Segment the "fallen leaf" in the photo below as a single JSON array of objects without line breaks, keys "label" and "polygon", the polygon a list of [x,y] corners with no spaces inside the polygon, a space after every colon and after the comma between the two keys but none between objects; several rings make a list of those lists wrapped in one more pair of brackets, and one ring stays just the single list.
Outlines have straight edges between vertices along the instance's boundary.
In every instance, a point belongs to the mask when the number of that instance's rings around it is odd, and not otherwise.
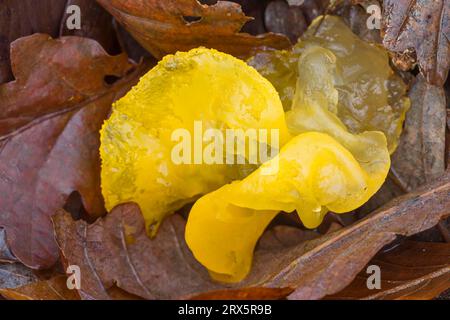
[{"label": "fallen leaf", "polygon": [[130,69],[130,65],[125,55],[109,56],[99,44],[92,40],[73,37],[65,37],[58,40],[52,40],[48,35],[39,34],[22,38],[11,45],[11,59],[15,80],[0,86],[0,140],[38,119],[55,112],[76,107],[88,99],[108,92],[110,88],[105,81],[105,76],[114,76],[121,77]]},{"label": "fallen leaf", "polygon": [[437,296],[436,300],[450,300],[450,289],[448,290],[443,293],[438,297]]},{"label": "fallen leaf", "polygon": [[375,195],[367,202],[361,207],[355,210],[359,217],[364,217],[387,203],[397,197],[405,194],[407,192],[401,188],[394,180],[396,180],[392,176],[391,172],[385,182]]},{"label": "fallen leaf", "polygon": [[0,262],[17,262],[17,260],[11,252],[7,245],[6,241],[6,237],[5,230],[2,228],[0,228]]},{"label": "fallen leaf", "polygon": [[[70,35],[75,35],[90,38],[96,40],[111,54],[119,53],[120,49],[112,21],[112,17],[100,6],[95,1],[89,0],[23,0],[19,1],[13,0],[2,0],[0,8],[0,84],[9,81],[13,80],[13,76],[10,61],[10,44],[17,39],[37,33],[44,33],[54,37]],[[66,25],[67,19],[70,15],[66,10],[70,5],[78,5],[81,10],[81,29],[69,30]]]},{"label": "fallen leaf", "polygon": [[19,1],[15,0],[2,0],[0,7],[0,83],[13,80],[13,76],[10,65],[10,54],[9,49],[10,43],[21,37],[30,35],[34,33],[45,33],[54,37],[58,36],[60,28],[61,16],[62,16],[66,5],[66,1],[56,0],[23,0]]},{"label": "fallen leaf", "polygon": [[439,243],[406,241],[391,250],[379,254],[370,261],[368,265],[375,265],[380,267],[381,283],[381,289],[376,289],[370,290],[367,286],[367,280],[369,276],[366,272],[366,268],[361,272],[351,284],[342,291],[334,295],[325,298],[330,299],[378,299],[429,300],[434,298],[450,287],[450,243]]},{"label": "fallen leaf", "polygon": [[[446,168],[450,168],[450,108],[448,108],[447,111],[447,122],[446,139]],[[450,100],[450,98],[446,98],[449,100]]]},{"label": "fallen leaf", "polygon": [[104,119],[108,116],[112,102],[123,95],[137,80],[139,70],[110,85],[104,82],[105,76],[112,75],[122,77],[130,71],[133,66],[127,62],[127,57],[123,55],[111,57],[93,40],[75,37],[64,37],[55,41],[46,35],[38,34],[18,40],[12,44],[12,60],[17,80],[0,86],[0,114],[2,133],[7,135],[0,136],[0,221],[0,225],[5,229],[7,242],[13,254],[23,263],[32,268],[50,268],[58,258],[58,249],[53,235],[50,217],[58,209],[64,206],[65,201],[74,190],[81,194],[85,208],[94,216],[102,214],[104,210],[100,186],[99,131]]},{"label": "fallen leaf", "polygon": [[69,214],[62,211],[53,218],[57,240],[66,263],[80,266],[84,282],[80,292],[81,298],[108,299],[107,291],[113,284],[133,294],[149,299],[199,298],[204,299],[228,298],[241,299],[281,298],[289,295],[289,299],[319,299],[344,289],[377,252],[399,235],[408,236],[430,228],[438,223],[443,216],[450,213],[450,171],[442,179],[414,193],[398,198],[366,218],[351,226],[312,240],[303,241],[304,234],[296,234],[294,244],[269,235],[272,239],[262,245],[256,252],[252,272],[247,279],[237,285],[224,285],[212,282],[209,278],[205,269],[195,261],[184,241],[184,221],[179,215],[173,215],[164,221],[155,239],[151,240],[146,236],[143,219],[136,204],[127,204],[116,207],[112,212],[92,225],[82,221],[74,221]]},{"label": "fallen leaf", "polygon": [[37,281],[37,277],[32,271],[32,270],[23,265],[19,263],[0,263],[0,289],[9,288],[14,288],[32,283]]},{"label": "fallen leaf", "polygon": [[450,66],[450,0],[383,0],[384,8],[382,23],[382,30],[384,34],[384,38],[383,42],[386,48],[390,50],[401,54],[405,53],[407,61],[412,50],[414,50],[421,70],[428,82],[435,85],[442,86],[446,80]]},{"label": "fallen leaf", "polygon": [[67,279],[65,275],[59,275],[47,280],[36,281],[29,284],[14,288],[0,289],[0,295],[9,300],[78,300],[80,299],[76,290],[69,290],[66,283]]},{"label": "fallen leaf", "polygon": [[207,273],[190,253],[184,241],[184,227],[185,221],[179,215],[174,215],[166,219],[160,228],[155,240],[151,240],[146,234],[144,222],[138,206],[134,204],[125,204],[117,207],[104,218],[90,225],[83,221],[74,221],[69,214],[63,211],[53,217],[56,237],[64,259],[68,265],[78,265],[81,271],[82,283],[80,295],[83,299],[110,299],[107,290],[115,284],[130,293],[149,299],[168,299],[204,290],[201,285],[211,289],[220,287],[209,282]]},{"label": "fallen leaf", "polygon": [[320,234],[311,230],[305,230],[288,226],[278,225],[266,231],[260,239],[257,247],[259,250],[274,251],[288,247],[294,246],[299,244],[305,241],[312,240],[318,238]]},{"label": "fallen leaf", "polygon": [[[450,214],[450,171],[446,173],[441,179],[414,192],[397,198],[375,212],[351,226],[337,232],[330,238],[323,241],[310,253],[300,258],[295,262],[303,262],[304,266],[296,266],[288,268],[293,270],[283,274],[292,277],[300,277],[302,285],[290,296],[291,299],[312,298],[322,298],[340,291],[353,280],[355,276],[380,249],[394,240],[397,235],[409,236],[430,228],[438,223],[440,219]],[[320,270],[319,274],[313,270]]]},{"label": "fallen leaf", "polygon": [[446,101],[445,94],[442,88],[427,83],[423,77],[419,75],[416,79],[409,94],[411,102],[411,107],[406,116],[405,127],[397,150],[392,159],[392,170],[408,191],[412,191],[419,186],[431,181],[443,174],[445,170],[445,149],[446,115]]},{"label": "fallen leaf", "polygon": [[161,58],[167,54],[179,51],[186,51],[199,46],[213,48],[243,58],[249,57],[258,49],[270,48],[281,49],[289,47],[290,43],[286,37],[272,33],[255,36],[239,32],[245,23],[252,20],[243,13],[239,4],[227,1],[219,1],[214,5],[209,6],[200,4],[197,0],[169,0],[163,1],[155,0],[139,1],[117,0],[96,0],[110,13],[132,34],[134,38],[156,58]]}]

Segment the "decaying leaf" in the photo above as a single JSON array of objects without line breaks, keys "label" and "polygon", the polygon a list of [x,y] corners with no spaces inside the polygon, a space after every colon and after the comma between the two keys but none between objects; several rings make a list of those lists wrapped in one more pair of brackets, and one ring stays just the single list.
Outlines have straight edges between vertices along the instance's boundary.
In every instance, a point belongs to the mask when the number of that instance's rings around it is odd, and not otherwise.
[{"label": "decaying leaf", "polygon": [[67,197],[76,189],[82,196],[84,205],[93,216],[103,213],[103,200],[100,192],[99,161],[99,130],[110,109],[112,102],[123,95],[137,79],[135,72],[110,86],[103,79],[109,75],[124,77],[133,67],[124,55],[111,57],[93,40],[75,37],[64,37],[55,41],[46,35],[37,34],[12,43],[12,62],[17,80],[0,86],[0,117],[2,134],[0,138],[0,224],[6,231],[7,242],[14,255],[27,266],[34,268],[47,268],[53,265],[58,257],[58,250],[53,237],[50,216],[65,203]]},{"label": "decaying leaf", "polygon": [[326,298],[333,299],[412,299],[429,300],[434,298],[450,287],[450,243],[439,243],[406,241],[393,249],[379,254],[369,262],[369,265],[375,265],[380,267],[381,275],[381,289],[368,290],[367,281],[370,274],[366,273],[366,267],[349,286],[337,294]]},{"label": "decaying leaf", "polygon": [[10,66],[10,54],[9,49],[10,43],[21,37],[30,35],[37,32],[45,33],[55,37],[59,35],[61,17],[66,5],[66,1],[54,0],[23,0],[19,1],[13,0],[2,0],[0,7],[0,83],[6,82],[12,80],[13,76]]},{"label": "decaying leaf", "polygon": [[128,204],[117,207],[104,219],[88,226],[84,221],[74,222],[68,213],[61,212],[53,218],[57,239],[66,263],[79,265],[84,276],[84,285],[79,293],[84,298],[108,299],[107,289],[114,284],[127,291],[145,298],[177,298],[181,297],[200,298],[276,298],[288,295],[292,299],[318,299],[335,293],[346,287],[366,264],[381,248],[395,239],[397,235],[408,236],[436,225],[442,216],[449,214],[450,198],[450,172],[442,179],[415,193],[399,198],[380,210],[353,225],[317,239],[293,243],[277,240],[277,244],[269,244],[277,238],[273,236],[256,251],[252,272],[247,279],[236,285],[222,285],[211,282],[206,272],[195,260],[184,242],[184,220],[178,215],[171,216],[164,221],[154,241],[145,236],[144,222],[136,205]]},{"label": "decaying leaf", "polygon": [[32,283],[36,281],[37,277],[32,271],[32,270],[19,263],[0,263],[0,289],[10,288],[14,288]]},{"label": "decaying leaf", "polygon": [[383,6],[384,10],[382,27],[385,35],[383,42],[387,49],[402,54],[404,59],[400,59],[400,63],[410,60],[411,53],[414,51],[421,70],[429,83],[442,86],[446,80],[450,66],[450,0],[383,0]]},{"label": "decaying leaf", "polygon": [[11,45],[11,59],[15,80],[0,86],[0,139],[3,140],[8,135],[33,122],[50,114],[75,107],[95,96],[109,93],[110,87],[105,81],[106,76],[122,77],[131,67],[125,55],[109,56],[97,42],[91,40],[74,37],[67,37],[56,40],[52,40],[48,35],[38,34],[22,38]]},{"label": "decaying leaf", "polygon": [[243,58],[249,57],[256,49],[272,48],[279,49],[291,46],[289,40],[284,36],[270,33],[258,36],[253,36],[239,32],[244,24],[252,19],[244,15],[239,4],[226,1],[219,1],[214,5],[209,6],[200,4],[197,0],[170,0],[162,1],[158,0],[138,1],[116,0],[96,0],[109,12],[131,33],[138,42],[157,58],[162,58],[164,55],[178,51],[186,51],[199,46],[203,46],[216,49]]},{"label": "decaying leaf", "polygon": [[137,204],[126,204],[117,207],[103,219],[98,221],[92,225],[88,225],[83,221],[74,222],[68,213],[62,211],[53,217],[56,237],[65,261],[70,265],[76,265],[80,267],[83,280],[80,294],[83,299],[110,299],[107,290],[115,284],[119,287],[133,294],[149,299],[156,299],[173,298],[179,295],[185,295],[203,290],[202,285],[212,289],[218,286],[208,282],[208,274],[192,256],[184,242],[184,219],[175,214],[164,221],[154,241],[147,236],[143,219]]},{"label": "decaying leaf", "polygon": [[413,190],[419,186],[431,181],[443,174],[445,170],[445,143],[446,121],[446,99],[444,90],[440,87],[435,86],[427,83],[423,77],[419,75],[416,80],[409,94],[411,102],[411,107],[407,114],[404,131],[402,135],[398,149],[393,156],[393,161],[392,170],[400,181],[409,191]]},{"label": "decaying leaf", "polygon": [[80,299],[76,290],[69,290],[66,283],[67,278],[63,275],[59,275],[47,280],[36,281],[29,284],[14,288],[8,288],[0,289],[0,295],[9,300],[78,300]]},{"label": "decaying leaf", "polygon": [[6,240],[6,234],[4,229],[2,228],[0,228],[0,262],[16,262],[17,260],[11,252],[7,245]]}]

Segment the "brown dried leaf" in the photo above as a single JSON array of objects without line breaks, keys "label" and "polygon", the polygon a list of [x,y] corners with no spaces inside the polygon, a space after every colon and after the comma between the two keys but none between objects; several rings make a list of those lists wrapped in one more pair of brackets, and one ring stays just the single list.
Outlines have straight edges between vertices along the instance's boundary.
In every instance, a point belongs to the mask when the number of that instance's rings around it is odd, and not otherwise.
[{"label": "brown dried leaf", "polygon": [[189,294],[194,292],[203,291],[203,286],[213,289],[219,286],[208,282],[208,274],[194,259],[184,242],[184,227],[185,221],[180,216],[176,215],[167,218],[160,228],[155,240],[151,240],[146,234],[144,222],[138,206],[134,204],[126,204],[117,207],[103,219],[99,220],[92,225],[88,225],[83,221],[74,222],[69,213],[62,211],[53,217],[56,237],[65,261],[70,265],[78,265],[81,270],[81,276],[83,280],[80,295],[83,299],[110,299],[107,290],[115,284],[119,287],[133,294],[149,299],[166,299]]},{"label": "brown dried leaf", "polygon": [[83,298],[108,299],[107,289],[115,283],[124,290],[148,299],[167,299],[183,297],[196,298],[279,298],[288,295],[292,299],[318,299],[338,292],[347,286],[376,253],[399,235],[409,236],[436,225],[443,216],[450,213],[450,171],[441,180],[417,192],[397,199],[368,217],[351,226],[313,240],[301,241],[306,235],[296,234],[294,243],[269,234],[269,243],[263,240],[255,255],[254,266],[249,277],[241,283],[227,286],[211,282],[206,272],[195,260],[184,242],[184,220],[177,214],[166,219],[154,240],[150,240],[145,233],[144,223],[136,204],[128,204],[117,207],[105,218],[89,226],[83,221],[74,222],[68,213],[62,212],[53,217],[57,240],[67,264],[75,264],[81,267],[84,284],[80,293]]},{"label": "brown dried leaf", "polygon": [[138,1],[116,0],[96,0],[107,10],[134,36],[136,40],[154,56],[160,58],[169,53],[173,53],[177,51],[185,51],[200,46],[216,49],[243,58],[251,56],[255,50],[267,48],[281,49],[291,46],[289,41],[285,36],[270,33],[258,36],[252,36],[248,34],[239,32],[244,24],[251,19],[243,14],[240,5],[227,1],[219,1],[214,5],[209,6],[200,4],[197,0],[168,0],[164,1],[156,0]]},{"label": "brown dried leaf", "polygon": [[429,300],[434,298],[450,287],[450,243],[439,243],[407,241],[393,249],[379,254],[369,262],[369,265],[376,265],[380,267],[381,273],[381,289],[369,290],[367,286],[367,279],[369,275],[365,272],[366,268],[361,272],[351,284],[342,291],[337,294],[326,297],[330,299],[401,299]]},{"label": "brown dried leaf", "polygon": [[0,289],[9,288],[14,288],[25,285],[29,284],[37,280],[37,276],[32,272],[32,270],[23,265],[19,263],[0,263]]},{"label": "brown dried leaf", "polygon": [[5,230],[2,228],[0,228],[0,262],[17,262],[17,260],[11,252],[7,245],[6,241],[6,237]]},{"label": "brown dried leaf", "polygon": [[9,300],[79,300],[80,298],[76,290],[69,290],[66,283],[67,278],[63,275],[59,275],[47,280],[37,281],[29,284],[14,288],[6,289],[0,289],[0,295]]},{"label": "brown dried leaf", "polygon": [[0,83],[11,81],[13,77],[10,66],[10,56],[9,47],[11,42],[21,37],[30,35],[39,32],[48,34],[54,37],[58,36],[60,28],[60,22],[66,5],[66,1],[54,0],[23,0],[19,1],[15,0],[2,0],[0,7]]},{"label": "brown dried leaf", "polygon": [[0,86],[0,116],[2,134],[7,134],[0,137],[0,225],[6,229],[7,242],[14,255],[27,266],[34,268],[47,268],[53,265],[58,257],[58,250],[53,235],[50,217],[55,211],[63,206],[68,196],[76,189],[81,195],[86,209],[95,216],[104,212],[103,201],[100,190],[99,130],[110,109],[112,102],[123,95],[137,79],[136,74],[132,74],[112,85],[104,83],[104,77],[110,75],[122,77],[133,67],[124,55],[114,57],[108,56],[98,43],[93,40],[75,37],[64,37],[55,41],[45,34],[35,34],[12,43],[13,65],[17,80]]},{"label": "brown dried leaf", "polygon": [[436,178],[441,176],[445,170],[445,143],[446,121],[446,99],[444,90],[440,87],[434,86],[426,82],[424,78],[419,75],[416,80],[409,94],[411,101],[411,108],[408,112],[405,124],[405,128],[401,138],[399,146],[396,152],[393,156],[393,161],[392,170],[408,191],[414,190],[419,186],[431,181]]},{"label": "brown dried leaf", "polygon": [[76,107],[91,97],[108,93],[110,88],[105,81],[105,76],[114,76],[121,77],[130,69],[130,65],[125,55],[109,56],[97,42],[87,39],[83,40],[76,37],[65,37],[58,40],[52,40],[48,35],[39,34],[22,38],[11,45],[11,52],[12,68],[16,80],[0,86],[0,139],[29,124],[37,119],[55,112]]},{"label": "brown dried leaf", "polygon": [[[10,53],[10,43],[17,39],[37,33],[44,33],[54,37],[70,35],[75,35],[90,38],[96,40],[111,54],[119,53],[119,46],[113,25],[111,16],[100,6],[95,1],[89,0],[23,0],[19,1],[13,0],[2,0],[0,7],[0,83],[13,80],[13,76],[9,59]],[[81,20],[82,22],[80,30],[68,30],[66,26],[66,21],[69,16],[66,12],[66,8],[71,5],[78,5],[81,10]]]},{"label": "brown dried leaf", "polygon": [[382,28],[384,34],[384,38],[383,42],[387,49],[399,53],[405,53],[406,57],[399,61],[410,60],[411,51],[415,51],[420,68],[429,83],[440,86],[444,84],[446,80],[450,66],[450,0],[383,0],[384,8]]}]

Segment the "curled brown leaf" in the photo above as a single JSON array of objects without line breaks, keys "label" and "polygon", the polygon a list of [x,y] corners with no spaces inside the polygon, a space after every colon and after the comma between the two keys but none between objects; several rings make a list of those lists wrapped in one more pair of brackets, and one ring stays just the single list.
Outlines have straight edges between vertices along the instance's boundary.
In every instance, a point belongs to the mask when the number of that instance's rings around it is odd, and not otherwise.
[{"label": "curled brown leaf", "polygon": [[351,284],[342,291],[334,295],[326,297],[329,299],[366,299],[371,300],[376,299],[431,300],[450,287],[450,243],[417,242],[408,240],[387,251],[380,253],[371,260],[368,265],[374,265],[379,267],[381,274],[380,289],[368,289],[367,281],[370,274],[366,273],[367,268],[364,268]]},{"label": "curled brown leaf", "polygon": [[66,281],[68,279],[63,275],[58,275],[46,280],[37,281],[15,288],[6,288],[0,289],[0,295],[9,300],[80,300],[76,290],[72,290],[68,289]]},{"label": "curled brown leaf", "polygon": [[0,7],[0,83],[4,83],[13,79],[13,76],[10,65],[10,43],[21,37],[30,35],[37,32],[49,34],[54,37],[58,36],[60,28],[61,16],[62,16],[66,5],[66,1],[54,0],[42,0],[38,1],[30,0],[24,0],[20,1],[12,0],[2,0]]},{"label": "curled brown leaf", "polygon": [[445,158],[446,108],[446,99],[444,90],[440,87],[428,84],[420,74],[414,82],[409,95],[411,102],[411,108],[408,112],[406,117],[405,126],[397,151],[393,156],[392,170],[406,190],[411,191],[422,185],[435,179],[443,174],[445,170]]},{"label": "curled brown leaf", "polygon": [[179,51],[185,51],[200,46],[216,49],[243,58],[250,57],[255,50],[269,48],[282,49],[290,46],[290,42],[285,36],[271,33],[257,36],[239,32],[245,23],[252,19],[244,15],[239,4],[226,1],[219,1],[215,4],[210,6],[201,4],[196,0],[169,0],[161,1],[157,0],[139,1],[115,0],[96,0],[109,12],[133,35],[135,39],[155,57],[160,58],[167,54]]}]

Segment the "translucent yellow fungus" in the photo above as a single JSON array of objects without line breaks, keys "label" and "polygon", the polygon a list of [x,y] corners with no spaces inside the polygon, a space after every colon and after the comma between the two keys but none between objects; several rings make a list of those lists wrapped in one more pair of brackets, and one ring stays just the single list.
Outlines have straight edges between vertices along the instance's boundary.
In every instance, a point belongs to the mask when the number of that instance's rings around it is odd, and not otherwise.
[{"label": "translucent yellow fungus", "polygon": [[409,100],[406,96],[407,87],[399,76],[395,74],[389,64],[388,52],[382,46],[363,41],[351,31],[341,18],[334,16],[321,16],[315,20],[291,51],[277,51],[261,52],[248,62],[273,84],[279,93],[285,110],[290,110],[295,92],[296,81],[299,75],[296,66],[300,57],[307,48],[318,46],[329,50],[336,56],[336,72],[333,78],[334,85],[339,94],[337,109],[337,115],[351,133],[361,133],[365,131],[382,131],[386,135],[390,152],[394,152],[398,143],[406,113],[410,105]]},{"label": "translucent yellow fungus", "polygon": [[[208,151],[208,145],[219,141],[209,141],[205,135],[208,129],[274,129],[278,130],[281,145],[289,139],[282,105],[273,86],[254,69],[244,62],[229,55],[213,50],[201,48],[167,56],[154,68],[123,98],[114,104],[111,116],[105,123],[101,131],[101,152],[102,165],[101,176],[103,196],[108,210],[121,203],[132,201],[138,203],[143,213],[150,234],[154,235],[160,222],[166,216],[202,195],[214,190],[233,180],[244,177],[253,166],[227,164],[219,161],[207,164],[202,160],[203,153]],[[179,148],[180,144],[189,150]]]}]

